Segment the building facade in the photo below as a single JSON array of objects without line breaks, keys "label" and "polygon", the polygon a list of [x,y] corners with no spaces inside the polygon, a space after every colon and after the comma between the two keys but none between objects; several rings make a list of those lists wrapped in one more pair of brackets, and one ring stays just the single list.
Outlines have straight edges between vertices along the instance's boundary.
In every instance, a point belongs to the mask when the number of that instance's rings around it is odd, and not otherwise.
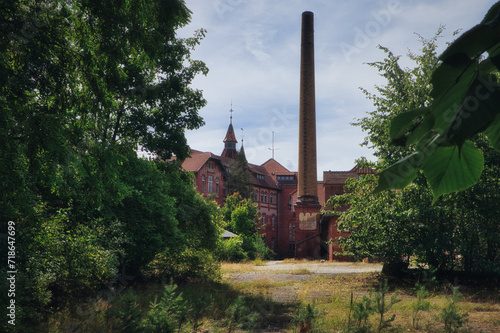
[{"label": "building facade", "polygon": [[[290,171],[274,159],[270,159],[261,165],[247,164],[253,190],[253,198],[261,214],[261,233],[265,234],[266,244],[281,257],[291,257],[323,259],[333,260],[338,249],[336,241],[339,237],[346,237],[337,229],[337,217],[324,213],[323,208],[330,197],[344,193],[345,181],[349,178],[356,178],[374,172],[370,169],[355,167],[348,171],[327,171],[323,173],[323,182],[317,182],[316,141],[315,88],[314,69],[314,13],[307,11],[302,13],[301,42],[298,154],[298,172]],[[194,185],[203,196],[214,194],[214,198],[220,205],[224,204],[225,199],[230,192],[227,182],[228,171],[238,153],[236,149],[237,143],[231,118],[227,133],[224,139],[224,148],[220,156],[207,152],[191,151],[191,157],[183,162],[182,167],[186,170],[194,173]],[[244,156],[243,144],[239,153]]]},{"label": "building facade", "polygon": [[[331,260],[335,258],[334,251],[339,251],[335,244],[327,244],[328,241],[344,236],[338,232],[335,222],[335,217],[318,214],[331,196],[343,194],[345,182],[348,178],[356,178],[374,172],[369,169],[362,169],[355,167],[348,171],[323,171],[323,181],[316,181],[317,202],[314,206],[312,211],[305,211],[298,203],[298,172],[289,170],[272,158],[261,165],[248,163],[248,168],[252,189],[252,199],[257,206],[260,213],[259,232],[264,235],[267,246],[275,252],[279,258],[291,257],[325,259]],[[224,147],[220,156],[210,152],[203,152],[196,150],[191,150],[191,155],[181,164],[184,170],[193,173],[193,184],[201,195],[205,197],[211,196],[220,206],[224,205],[225,200],[232,192],[228,184],[229,169],[235,161],[234,157],[239,153],[244,155],[243,147],[238,151],[232,123],[230,123],[226,136],[223,141]],[[301,216],[307,222],[300,221]]]}]

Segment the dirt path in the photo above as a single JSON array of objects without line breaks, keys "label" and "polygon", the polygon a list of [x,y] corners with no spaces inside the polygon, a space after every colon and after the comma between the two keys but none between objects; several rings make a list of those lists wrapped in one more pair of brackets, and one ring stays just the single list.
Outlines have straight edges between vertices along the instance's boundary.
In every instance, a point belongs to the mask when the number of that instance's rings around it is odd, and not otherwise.
[{"label": "dirt path", "polygon": [[251,271],[224,274],[229,281],[234,283],[245,282],[251,282],[260,280],[273,281],[287,281],[291,282],[298,281],[304,281],[318,275],[327,275],[350,274],[369,272],[380,272],[382,268],[381,264],[354,263],[346,262],[317,262],[319,261],[308,262],[290,263],[279,261],[268,261],[264,266],[252,266]]}]

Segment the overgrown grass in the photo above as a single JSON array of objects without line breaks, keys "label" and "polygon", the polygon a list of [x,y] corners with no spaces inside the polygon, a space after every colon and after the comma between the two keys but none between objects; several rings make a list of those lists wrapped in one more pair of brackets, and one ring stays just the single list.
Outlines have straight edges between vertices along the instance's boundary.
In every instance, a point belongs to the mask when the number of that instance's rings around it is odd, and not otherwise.
[{"label": "overgrown grass", "polygon": [[[248,332],[256,329],[262,332],[361,332],[361,328],[348,324],[349,318],[353,318],[354,306],[365,298],[376,300],[379,283],[384,279],[379,273],[369,273],[334,275],[317,275],[300,266],[284,280],[255,266],[254,262],[234,264],[222,264],[223,278],[221,282],[200,282],[181,285],[177,288],[175,297],[182,295],[182,304],[189,308],[187,321],[172,321],[183,325],[180,332]],[[418,312],[418,325],[413,321],[417,294],[414,280],[394,281],[388,280],[388,289],[383,296],[387,302],[397,293],[400,300],[384,312],[384,320],[394,318],[381,332],[443,332],[445,327],[442,317],[443,309],[447,309],[448,318],[457,318],[467,312],[466,322],[454,321],[460,325],[457,331],[466,329],[470,332],[497,332],[500,328],[500,296],[497,288],[465,287],[459,289],[464,298],[450,307],[452,287],[442,283],[420,298],[430,303],[429,308]],[[151,302],[161,299],[165,284],[149,283],[109,295],[61,308],[37,328],[37,332],[67,332],[78,328],[82,332],[133,332],[133,322],[141,323],[151,317]],[[370,312],[365,325],[371,329],[365,332],[376,332],[379,326],[380,314]],[[237,280],[229,278],[232,274],[253,276],[263,274],[259,279]]]}]

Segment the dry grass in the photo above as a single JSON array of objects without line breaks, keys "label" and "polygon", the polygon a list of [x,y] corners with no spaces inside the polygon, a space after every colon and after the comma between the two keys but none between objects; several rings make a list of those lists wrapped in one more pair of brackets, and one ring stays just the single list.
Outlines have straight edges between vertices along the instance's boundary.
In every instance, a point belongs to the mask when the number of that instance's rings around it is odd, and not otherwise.
[{"label": "dry grass", "polygon": [[[223,264],[223,271],[230,274],[239,273],[266,274],[270,277],[277,272],[291,274],[308,274],[308,279],[292,279],[287,282],[279,282],[270,278],[235,284],[239,292],[255,296],[259,294],[278,301],[285,296],[302,304],[315,304],[317,310],[322,314],[317,322],[316,332],[342,332],[347,321],[352,292],[354,302],[359,301],[366,295],[377,288],[381,275],[377,273],[344,274],[338,275],[323,275],[315,274],[304,268],[270,271],[265,271],[249,264]],[[397,292],[398,298],[402,300],[392,307],[387,316],[396,315],[391,327],[397,332],[438,332],[443,331],[443,324],[439,321],[439,316],[443,308],[447,306],[451,288],[444,286],[440,290],[432,292],[428,298],[431,304],[430,310],[419,312],[419,328],[412,327],[412,304],[416,299],[413,289],[413,285],[400,283],[397,285],[389,283],[392,290],[385,296],[387,300]],[[478,290],[463,288],[462,293],[465,299],[457,304],[457,312],[462,313],[468,312],[468,321],[464,326],[471,332],[500,332],[500,296],[497,289],[492,291]],[[369,321],[372,326],[372,330],[376,332],[377,320],[376,315],[371,315]],[[283,263],[300,266],[305,261],[287,260]],[[282,332],[294,332],[292,327]],[[232,283],[229,279],[226,283]]]},{"label": "dry grass", "polygon": [[[298,309],[312,303],[318,314],[312,332],[347,332],[346,327],[352,295],[354,302],[359,301],[377,287],[381,277],[379,273],[342,274],[337,275],[317,274],[306,268],[305,261],[287,260],[291,268],[275,263],[276,271],[269,271],[255,262],[237,263],[223,263],[221,268],[223,273],[222,282],[214,282],[186,284],[179,287],[188,303],[193,306],[202,299],[204,306],[203,317],[199,321],[204,323],[198,332],[226,332],[228,328],[224,324],[228,309],[238,296],[243,296],[249,312],[261,315],[256,323],[260,329],[256,332],[295,332],[292,321]],[[400,300],[387,314],[387,318],[395,314],[391,332],[443,332],[443,326],[438,317],[443,308],[447,305],[450,294],[450,288],[442,285],[440,290],[430,293],[428,299],[431,304],[430,310],[420,313],[420,327],[417,329],[412,326],[412,302],[416,300],[413,288],[413,282],[390,281],[389,285],[392,289],[385,298],[388,299],[397,292]],[[457,310],[461,313],[468,312],[468,321],[465,325],[469,332],[500,332],[500,296],[497,287],[482,288],[475,286],[461,289],[465,299],[457,304]],[[98,300],[81,305],[83,311],[73,313],[67,308],[62,309],[53,315],[48,322],[40,327],[39,332],[65,332],[72,324],[80,328],[82,332],[112,332],[107,314],[108,309],[118,306],[121,296],[117,295],[116,299]],[[133,289],[145,319],[151,301],[160,294],[163,288],[161,284],[149,284]],[[368,319],[375,333],[378,320],[374,314]],[[230,276],[258,276],[258,279],[234,279]]]}]

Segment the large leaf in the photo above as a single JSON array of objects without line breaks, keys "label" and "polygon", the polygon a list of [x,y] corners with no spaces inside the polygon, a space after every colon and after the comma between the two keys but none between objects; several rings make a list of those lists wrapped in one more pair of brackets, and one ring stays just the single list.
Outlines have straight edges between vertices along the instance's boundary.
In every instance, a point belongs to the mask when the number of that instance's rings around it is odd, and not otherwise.
[{"label": "large leaf", "polygon": [[477,74],[470,61],[462,59],[453,64],[449,63],[441,63],[432,74],[431,82],[433,86],[431,94],[434,100],[431,106],[433,116],[435,122],[434,127],[440,134],[444,134],[451,124],[451,122],[455,117],[465,96],[470,89],[472,83],[476,80]]},{"label": "large leaf", "polygon": [[461,146],[464,142],[475,134],[486,129],[493,121],[500,111],[500,91],[496,90],[485,78],[478,77],[468,91],[461,106],[453,119],[450,126],[445,134],[445,136],[449,142]]},{"label": "large leaf", "polygon": [[419,170],[423,160],[422,155],[418,152],[416,152],[395,163],[388,168],[384,170],[380,173],[379,178],[378,184],[374,191],[376,193],[383,191],[387,189],[402,189],[414,180]]},{"label": "large leaf", "polygon": [[459,191],[470,187],[478,181],[482,172],[484,164],[484,159],[481,151],[475,147],[473,143],[468,141],[463,144],[461,150],[458,146],[444,147],[437,147],[425,160],[422,165],[422,169],[430,184],[434,195],[434,202],[443,194]]},{"label": "large leaf", "polygon": [[430,109],[427,107],[425,108],[421,108],[407,112],[402,113],[393,118],[391,122],[390,133],[390,138],[393,140],[397,140],[402,137],[415,126],[414,121],[417,117],[422,116],[428,113]]},{"label": "large leaf", "polygon": [[485,132],[490,142],[494,148],[498,151],[500,151],[500,115],[497,115],[496,119],[493,122],[490,126]]},{"label": "large leaf", "polygon": [[487,51],[500,41],[500,5],[498,1],[496,4],[491,7],[482,22],[464,33],[456,40],[440,55],[439,59],[444,61],[459,54],[465,55],[470,59],[476,59],[483,53]]},{"label": "large leaf", "polygon": [[496,3],[491,7],[490,8],[483,19],[480,23],[483,24],[491,24],[491,22],[495,22],[495,19],[498,23],[498,20],[500,12],[500,1],[499,1]]}]

